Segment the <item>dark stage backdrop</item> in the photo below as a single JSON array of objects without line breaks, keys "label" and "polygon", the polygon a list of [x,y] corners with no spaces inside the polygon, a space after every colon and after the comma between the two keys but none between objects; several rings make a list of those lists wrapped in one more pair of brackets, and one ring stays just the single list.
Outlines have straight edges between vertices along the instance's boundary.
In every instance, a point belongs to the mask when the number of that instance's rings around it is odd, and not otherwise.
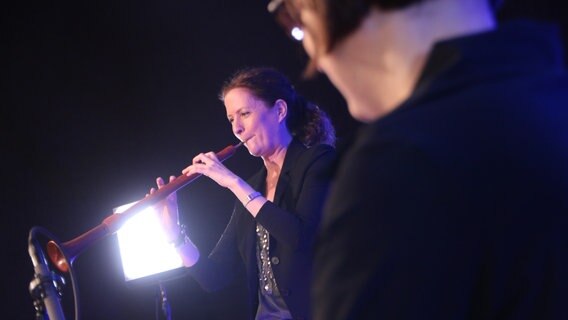
[{"label": "dark stage backdrop", "polygon": [[[33,319],[34,313],[27,287],[34,273],[27,251],[27,235],[32,226],[43,226],[62,240],[69,240],[99,224],[115,206],[142,198],[158,176],[178,175],[197,153],[219,149],[236,142],[216,94],[224,79],[237,69],[246,66],[273,66],[283,71],[296,83],[298,90],[330,113],[336,126],[340,145],[359,127],[348,115],[344,101],[323,75],[307,82],[300,79],[305,60],[301,47],[285,37],[266,11],[264,1],[206,1],[103,1],[18,2],[2,9],[2,114],[1,118],[2,200],[2,305],[0,319]],[[112,235],[96,243],[77,258],[75,265],[80,288],[82,319],[155,319],[156,285],[132,287],[123,281],[115,239]],[[188,226],[191,237],[205,256],[212,249],[229,218],[234,199],[231,193],[207,179],[201,179],[179,192],[182,219]],[[218,293],[207,294],[189,277],[165,283],[175,319],[244,319],[245,292],[242,279]],[[561,1],[510,0],[501,17],[531,16],[565,23],[561,27],[566,31],[567,14],[559,9]],[[262,164],[243,150],[225,164],[243,177],[251,175]],[[71,291],[68,283],[63,299],[70,320]]]}]

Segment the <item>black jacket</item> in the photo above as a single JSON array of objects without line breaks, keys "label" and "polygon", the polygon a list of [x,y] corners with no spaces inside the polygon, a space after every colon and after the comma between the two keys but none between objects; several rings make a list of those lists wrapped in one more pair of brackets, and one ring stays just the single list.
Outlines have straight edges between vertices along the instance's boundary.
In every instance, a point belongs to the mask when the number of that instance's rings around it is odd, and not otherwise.
[{"label": "black jacket", "polygon": [[[312,248],[316,230],[319,225],[324,201],[329,188],[331,170],[335,157],[335,150],[327,145],[319,145],[308,149],[294,139],[288,148],[275,192],[274,203],[269,201],[265,203],[255,219],[237,200],[233,214],[223,234],[208,259],[201,259],[194,267],[190,268],[190,272],[205,290],[212,291],[222,288],[230,282],[233,277],[236,263],[240,260],[245,264],[248,283],[251,319],[254,319],[258,302],[258,276],[256,252],[257,241],[255,228],[257,222],[264,226],[270,234],[270,255],[274,274],[281,293],[294,319],[308,319],[310,314],[309,303],[309,287],[311,280],[311,274],[313,254]],[[263,168],[247,182],[258,191],[265,191],[266,170]]]}]

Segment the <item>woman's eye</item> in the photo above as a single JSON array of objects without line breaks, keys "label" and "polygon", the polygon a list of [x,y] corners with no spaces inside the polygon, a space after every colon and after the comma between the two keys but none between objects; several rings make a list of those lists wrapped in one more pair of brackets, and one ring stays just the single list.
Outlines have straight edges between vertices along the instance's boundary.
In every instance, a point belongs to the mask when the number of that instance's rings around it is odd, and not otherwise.
[{"label": "woman's eye", "polygon": [[247,111],[243,112],[242,111],[241,116],[247,116],[251,113]]}]

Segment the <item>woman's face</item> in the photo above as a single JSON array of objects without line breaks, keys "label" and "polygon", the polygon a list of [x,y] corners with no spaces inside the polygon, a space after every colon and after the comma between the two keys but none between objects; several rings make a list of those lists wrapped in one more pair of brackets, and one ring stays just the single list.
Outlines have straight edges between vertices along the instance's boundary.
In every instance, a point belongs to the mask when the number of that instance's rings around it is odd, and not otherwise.
[{"label": "woman's face", "polygon": [[232,126],[232,131],[237,138],[242,141],[246,141],[245,145],[251,155],[265,157],[271,155],[278,146],[281,130],[285,130],[285,113],[281,114],[281,109],[277,104],[273,107],[268,106],[267,103],[253,95],[251,91],[245,88],[234,88],[226,93],[224,100],[228,119]]}]

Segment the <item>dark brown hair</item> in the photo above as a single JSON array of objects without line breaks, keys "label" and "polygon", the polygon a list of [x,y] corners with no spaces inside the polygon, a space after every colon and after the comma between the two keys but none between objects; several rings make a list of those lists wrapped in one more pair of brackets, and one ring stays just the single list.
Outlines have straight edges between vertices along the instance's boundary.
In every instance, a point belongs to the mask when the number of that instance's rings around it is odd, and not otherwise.
[{"label": "dark brown hair", "polygon": [[271,108],[279,98],[284,100],[288,107],[286,125],[292,136],[296,138],[307,146],[311,146],[324,143],[324,144],[335,145],[335,130],[327,114],[315,104],[310,102],[298,94],[286,76],[273,68],[259,67],[254,68],[246,68],[238,71],[231,76],[223,85],[219,95],[220,100],[223,101],[226,94],[231,90],[237,88],[245,88],[251,91],[254,96],[263,101]]}]

